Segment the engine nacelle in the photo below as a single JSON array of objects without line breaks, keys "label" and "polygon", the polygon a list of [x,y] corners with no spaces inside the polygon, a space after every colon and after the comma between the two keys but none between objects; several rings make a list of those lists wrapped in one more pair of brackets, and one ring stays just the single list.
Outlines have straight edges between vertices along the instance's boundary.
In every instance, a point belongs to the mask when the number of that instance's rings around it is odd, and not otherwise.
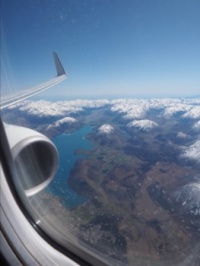
[{"label": "engine nacelle", "polygon": [[16,178],[15,182],[17,186],[21,186],[27,196],[31,196],[42,190],[44,188],[49,184],[55,175],[57,170],[58,164],[58,153],[56,148],[52,142],[48,138],[41,134],[33,130],[23,127],[16,126],[4,124],[6,133],[13,157],[14,161],[14,178]]}]

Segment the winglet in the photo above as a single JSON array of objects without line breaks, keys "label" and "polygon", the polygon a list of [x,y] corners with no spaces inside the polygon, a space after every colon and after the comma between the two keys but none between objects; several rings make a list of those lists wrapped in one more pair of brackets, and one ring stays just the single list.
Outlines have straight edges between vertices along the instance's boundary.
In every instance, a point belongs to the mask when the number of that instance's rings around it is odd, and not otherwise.
[{"label": "winglet", "polygon": [[65,71],[62,65],[58,56],[56,52],[53,52],[54,60],[57,72],[57,76],[66,75]]}]

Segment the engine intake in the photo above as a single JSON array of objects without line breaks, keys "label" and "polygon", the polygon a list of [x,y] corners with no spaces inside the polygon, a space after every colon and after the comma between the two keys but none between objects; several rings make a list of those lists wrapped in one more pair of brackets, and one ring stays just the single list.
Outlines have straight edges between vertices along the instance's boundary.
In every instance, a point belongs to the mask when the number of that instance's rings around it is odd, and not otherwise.
[{"label": "engine intake", "polygon": [[6,124],[5,128],[8,140],[10,146],[14,161],[14,181],[17,187],[21,187],[25,192],[26,196],[31,196],[37,193],[46,187],[50,183],[54,176],[55,176],[58,164],[58,154],[57,150],[55,146],[48,138],[41,134],[33,130],[24,127],[20,127]]}]

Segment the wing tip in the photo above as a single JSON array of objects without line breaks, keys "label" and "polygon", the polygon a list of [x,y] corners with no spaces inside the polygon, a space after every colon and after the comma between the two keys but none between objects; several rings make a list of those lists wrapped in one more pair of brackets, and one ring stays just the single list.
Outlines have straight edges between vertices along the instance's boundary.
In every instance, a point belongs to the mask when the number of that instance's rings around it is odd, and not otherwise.
[{"label": "wing tip", "polygon": [[66,75],[66,73],[63,66],[62,65],[62,64],[56,52],[53,52],[54,60],[57,73],[57,76]]}]

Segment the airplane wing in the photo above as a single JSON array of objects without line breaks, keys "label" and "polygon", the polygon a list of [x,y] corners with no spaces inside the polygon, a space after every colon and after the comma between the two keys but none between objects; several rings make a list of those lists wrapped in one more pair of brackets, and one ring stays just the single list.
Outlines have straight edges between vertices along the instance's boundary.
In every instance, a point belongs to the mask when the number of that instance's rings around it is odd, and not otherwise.
[{"label": "airplane wing", "polygon": [[54,78],[36,86],[28,89],[26,90],[21,90],[11,94],[12,95],[6,95],[1,97],[0,108],[1,109],[3,109],[17,103],[21,102],[21,101],[31,97],[57,84],[67,78],[67,76],[63,67],[59,59],[57,54],[54,51],[53,56],[54,54],[54,60],[56,68],[57,74],[58,75]]},{"label": "airplane wing", "polygon": [[[13,125],[9,125],[5,123],[2,124],[1,115],[0,117],[0,123],[2,130],[0,137],[1,143],[2,145],[2,132],[5,131],[5,138],[8,141],[6,149],[8,153],[11,152],[10,157],[8,161],[12,162],[12,171],[14,171],[13,178],[19,184],[20,184],[27,196],[31,196],[40,191],[49,184],[55,175],[58,165],[58,155],[57,150],[53,143],[45,136],[35,131],[28,128]],[[26,90],[16,92],[1,98],[0,105],[0,110],[14,104],[18,103],[51,87],[59,83],[67,77],[64,69],[55,51],[53,54],[57,73],[56,77],[46,82]],[[1,164],[0,169],[1,171]]]}]

